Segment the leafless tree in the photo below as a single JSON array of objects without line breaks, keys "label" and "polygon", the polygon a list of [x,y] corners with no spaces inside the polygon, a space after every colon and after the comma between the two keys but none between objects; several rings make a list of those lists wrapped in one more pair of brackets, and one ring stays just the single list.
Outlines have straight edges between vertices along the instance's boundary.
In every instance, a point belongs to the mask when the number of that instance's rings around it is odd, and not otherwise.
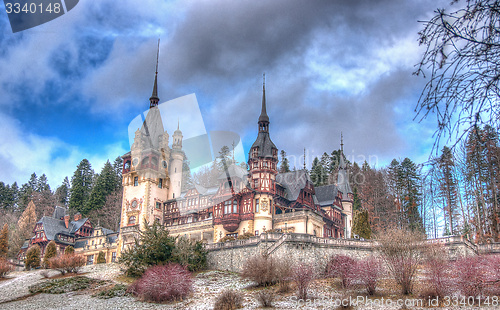
[{"label": "leafless tree", "polygon": [[462,139],[469,129],[487,124],[500,129],[500,103],[499,99],[500,89],[500,0],[453,0],[452,5],[456,6],[451,13],[443,9],[438,9],[430,20],[424,22],[425,27],[419,34],[420,44],[427,47],[415,73],[425,77],[427,71],[430,77],[420,97],[416,108],[417,116],[422,120],[434,112],[437,119],[437,136],[434,146],[435,151],[439,150],[439,140],[444,137]]}]

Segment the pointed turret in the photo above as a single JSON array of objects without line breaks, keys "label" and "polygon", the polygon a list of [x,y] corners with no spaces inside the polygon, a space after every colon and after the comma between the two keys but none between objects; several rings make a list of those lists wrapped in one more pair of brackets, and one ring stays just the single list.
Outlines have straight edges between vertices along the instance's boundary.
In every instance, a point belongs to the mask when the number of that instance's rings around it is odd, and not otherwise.
[{"label": "pointed turret", "polygon": [[150,102],[150,108],[157,106],[158,106],[159,99],[158,95],[157,86],[158,65],[159,53],[159,45],[160,41],[158,38],[157,60],[156,65],[154,84],[152,94],[153,95],[149,98]]},{"label": "pointed turret", "polygon": [[277,157],[277,148],[271,140],[269,134],[269,118],[267,114],[266,108],[265,85],[265,73],[263,76],[263,91],[262,102],[261,113],[258,120],[259,130],[258,136],[251,148],[252,149],[250,157]]},{"label": "pointed turret", "polygon": [[341,133],[341,152],[339,160],[339,166],[338,177],[337,182],[339,190],[342,191],[342,192],[347,200],[347,196],[352,195],[352,190],[349,183],[347,170],[347,166],[345,162],[343,150],[343,137]]},{"label": "pointed turret", "polygon": [[259,127],[259,131],[265,130],[266,131],[268,130],[269,120],[266,109],[266,105],[265,86],[265,73],[263,76],[263,88],[262,103],[261,114],[258,121]]}]

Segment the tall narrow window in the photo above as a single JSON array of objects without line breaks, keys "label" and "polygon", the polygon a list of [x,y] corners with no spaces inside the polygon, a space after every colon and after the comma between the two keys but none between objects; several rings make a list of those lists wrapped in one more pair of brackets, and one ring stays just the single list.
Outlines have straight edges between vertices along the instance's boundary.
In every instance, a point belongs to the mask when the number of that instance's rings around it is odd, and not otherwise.
[{"label": "tall narrow window", "polygon": [[238,213],[237,210],[237,202],[235,199],[233,202],[233,213]]},{"label": "tall narrow window", "polygon": [[134,186],[138,186],[138,176],[135,176],[134,179]]},{"label": "tall narrow window", "polygon": [[158,184],[158,188],[162,188],[163,186],[163,180],[164,179],[160,178]]},{"label": "tall narrow window", "polygon": [[258,213],[259,211],[259,199],[256,199],[255,204],[255,212]]}]

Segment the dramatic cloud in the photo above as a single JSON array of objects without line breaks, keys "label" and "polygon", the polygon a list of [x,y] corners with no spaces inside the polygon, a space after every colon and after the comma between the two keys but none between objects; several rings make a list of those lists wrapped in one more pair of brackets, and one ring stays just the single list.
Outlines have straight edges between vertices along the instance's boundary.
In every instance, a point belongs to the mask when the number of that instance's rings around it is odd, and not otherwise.
[{"label": "dramatic cloud", "polygon": [[[266,92],[273,140],[279,148],[298,158],[306,147],[310,163],[314,157],[339,147],[341,131],[348,155],[376,155],[383,164],[398,156],[422,160],[428,152],[432,131],[427,123],[416,125],[413,109],[425,81],[411,75],[422,51],[418,46],[417,33],[422,25],[417,21],[427,19],[437,7],[448,6],[448,1],[349,0],[331,1],[156,1],[82,1],[65,16],[30,30],[12,34],[6,15],[0,16],[0,107],[6,127],[2,127],[1,135],[16,137],[15,147],[5,150],[13,142],[3,137],[1,170],[6,182],[32,172],[59,166],[59,174],[49,175],[49,182],[60,182],[60,174],[70,175],[82,157],[95,157],[97,167],[107,155],[113,158],[128,147],[128,124],[147,107],[153,84],[157,39],[161,38],[159,73],[159,96],[163,102],[195,92],[207,131],[226,130],[238,133],[247,148],[255,139],[262,95],[262,72],[267,76]],[[27,155],[28,149],[42,156]],[[164,124],[170,131],[176,124]]]}]

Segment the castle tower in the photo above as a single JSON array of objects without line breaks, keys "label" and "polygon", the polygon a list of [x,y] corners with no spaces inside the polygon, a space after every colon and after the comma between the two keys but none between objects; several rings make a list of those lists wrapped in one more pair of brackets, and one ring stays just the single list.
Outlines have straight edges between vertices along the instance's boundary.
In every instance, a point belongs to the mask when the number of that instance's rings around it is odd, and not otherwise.
[{"label": "castle tower", "polygon": [[173,199],[179,197],[181,192],[182,182],[182,174],[183,168],[184,154],[182,150],[182,140],[183,138],[182,133],[179,128],[179,121],[178,124],[177,129],[172,136],[173,140],[172,144],[171,163],[169,171],[170,179],[170,187],[171,189],[169,194],[168,199]]},{"label": "castle tower", "polygon": [[273,195],[275,192],[275,185],[277,172],[278,154],[278,150],[271,140],[269,133],[269,119],[266,109],[265,82],[265,75],[264,75],[261,113],[258,120],[258,137],[250,149],[248,162],[250,170],[250,186],[254,189],[256,193],[253,200],[254,214],[254,229],[256,233],[261,233],[267,230],[273,229],[272,221],[273,211]]},{"label": "castle tower", "polygon": [[119,253],[127,245],[134,244],[134,237],[138,237],[140,230],[144,230],[144,220],[151,224],[155,221],[162,222],[163,214],[163,203],[168,196],[169,191],[167,170],[172,156],[171,151],[168,146],[169,135],[164,129],[158,105],[159,99],[157,92],[158,54],[157,59],[155,76],[152,95],[150,99],[150,107],[141,128],[135,132],[134,142],[131,147],[131,151],[122,156],[124,162],[122,171],[123,197],[120,230],[120,244]]},{"label": "castle tower", "polygon": [[345,238],[352,238],[351,230],[352,232],[353,210],[353,193],[349,183],[349,176],[347,170],[347,166],[345,162],[343,150],[343,138],[341,133],[341,153],[339,161],[339,168],[337,180],[337,184],[338,188],[342,193],[342,203],[344,219]]}]

